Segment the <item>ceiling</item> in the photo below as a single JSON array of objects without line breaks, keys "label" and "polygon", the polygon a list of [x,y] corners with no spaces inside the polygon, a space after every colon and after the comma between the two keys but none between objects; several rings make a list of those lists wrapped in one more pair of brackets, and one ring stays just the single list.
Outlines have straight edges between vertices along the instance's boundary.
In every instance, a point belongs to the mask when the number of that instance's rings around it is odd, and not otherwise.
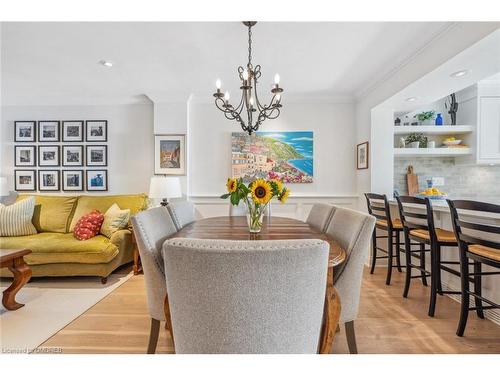
[{"label": "ceiling", "polygon": [[[190,95],[211,98],[216,78],[222,79],[224,89],[228,88],[233,95],[239,90],[236,73],[237,66],[247,64],[247,31],[240,22],[125,23],[121,22],[48,23],[3,23],[1,37],[1,75],[2,105],[85,104],[108,104],[140,102],[150,98],[155,101],[185,101]],[[261,100],[270,87],[275,73],[280,73],[284,95],[309,95],[359,97],[384,80],[451,25],[445,22],[395,23],[373,22],[336,22],[326,23],[260,22],[253,29],[253,63],[262,65]],[[98,63],[102,59],[114,62],[113,68],[106,68]]]}]

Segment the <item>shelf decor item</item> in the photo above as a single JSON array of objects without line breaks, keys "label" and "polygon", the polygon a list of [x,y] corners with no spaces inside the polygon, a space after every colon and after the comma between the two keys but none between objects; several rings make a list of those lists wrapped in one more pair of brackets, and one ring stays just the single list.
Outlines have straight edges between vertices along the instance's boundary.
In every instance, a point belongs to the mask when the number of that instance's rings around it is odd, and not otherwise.
[{"label": "shelf decor item", "polygon": [[435,111],[424,111],[426,112],[422,112],[415,115],[414,116],[419,122],[422,125],[431,125],[431,121],[433,120],[435,115]]},{"label": "shelf decor item", "polygon": [[15,142],[36,142],[36,121],[15,121],[15,134],[14,138]]},{"label": "shelf decor item", "polygon": [[409,148],[426,148],[428,140],[426,136],[422,133],[410,133],[405,139],[405,143],[411,147]]},{"label": "shelf decor item", "polygon": [[226,185],[228,193],[221,195],[220,198],[225,199],[229,198],[232,205],[238,206],[241,201],[245,204],[247,211],[247,222],[250,233],[259,233],[262,229],[264,213],[271,200],[275,197],[282,203],[285,203],[291,191],[285,186],[281,180],[273,180],[257,179],[246,185],[241,178],[237,179],[232,178],[228,178]]},{"label": "shelf decor item", "polygon": [[213,95],[215,98],[215,104],[218,109],[223,112],[225,117],[229,120],[236,120],[244,131],[250,135],[258,130],[261,123],[267,119],[275,119],[280,115],[281,103],[281,94],[283,90],[279,85],[280,78],[277,73],[274,77],[274,83],[271,89],[272,96],[269,104],[261,104],[257,92],[257,85],[258,81],[261,76],[261,65],[252,65],[252,32],[251,28],[258,22],[254,21],[247,21],[242,23],[248,28],[248,60],[246,67],[238,66],[239,86],[243,93],[236,108],[229,103],[230,96],[227,90],[224,94],[221,90],[221,81],[217,78],[216,85],[216,91]]},{"label": "shelf decor item", "polygon": [[449,95],[449,102],[445,102],[445,107],[450,115],[451,119],[451,125],[456,125],[456,116],[458,109],[459,105],[457,101],[456,100],[456,96],[454,92],[453,94]]},{"label": "shelf decor item", "polygon": [[443,119],[441,113],[438,113],[436,118],[435,121],[435,125],[438,126],[442,126],[443,124]]}]

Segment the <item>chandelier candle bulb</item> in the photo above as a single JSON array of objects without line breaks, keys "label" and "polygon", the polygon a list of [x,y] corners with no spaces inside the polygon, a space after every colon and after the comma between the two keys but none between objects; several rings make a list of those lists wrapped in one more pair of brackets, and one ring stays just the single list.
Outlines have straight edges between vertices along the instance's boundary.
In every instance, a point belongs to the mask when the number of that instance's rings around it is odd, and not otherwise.
[{"label": "chandelier candle bulb", "polygon": [[224,99],[226,103],[226,105],[227,105],[230,98],[230,95],[228,91],[226,91],[224,95]]},{"label": "chandelier candle bulb", "polygon": [[220,90],[221,88],[221,81],[222,80],[218,79],[216,81],[216,86],[217,90]]},{"label": "chandelier candle bulb", "polygon": [[274,82],[277,88],[278,84],[279,86],[280,79],[280,75],[276,73],[274,77]]}]

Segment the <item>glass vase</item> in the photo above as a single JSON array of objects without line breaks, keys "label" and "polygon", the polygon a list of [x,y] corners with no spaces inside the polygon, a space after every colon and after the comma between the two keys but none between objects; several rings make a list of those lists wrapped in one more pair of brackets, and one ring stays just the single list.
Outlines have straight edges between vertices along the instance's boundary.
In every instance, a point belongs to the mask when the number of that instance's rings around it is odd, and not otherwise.
[{"label": "glass vase", "polygon": [[248,227],[250,233],[258,233],[262,230],[263,222],[264,213],[266,205],[256,204],[251,200],[246,202],[247,214],[246,213]]}]

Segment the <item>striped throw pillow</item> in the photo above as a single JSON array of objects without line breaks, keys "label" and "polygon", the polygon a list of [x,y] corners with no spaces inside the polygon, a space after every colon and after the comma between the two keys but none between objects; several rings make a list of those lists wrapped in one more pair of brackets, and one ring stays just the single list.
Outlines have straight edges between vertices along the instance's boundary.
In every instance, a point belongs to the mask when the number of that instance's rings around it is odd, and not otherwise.
[{"label": "striped throw pillow", "polygon": [[21,236],[37,234],[36,229],[32,223],[32,219],[35,207],[35,197],[30,197],[30,198],[22,200],[11,205],[7,206],[0,204],[0,236]]}]

